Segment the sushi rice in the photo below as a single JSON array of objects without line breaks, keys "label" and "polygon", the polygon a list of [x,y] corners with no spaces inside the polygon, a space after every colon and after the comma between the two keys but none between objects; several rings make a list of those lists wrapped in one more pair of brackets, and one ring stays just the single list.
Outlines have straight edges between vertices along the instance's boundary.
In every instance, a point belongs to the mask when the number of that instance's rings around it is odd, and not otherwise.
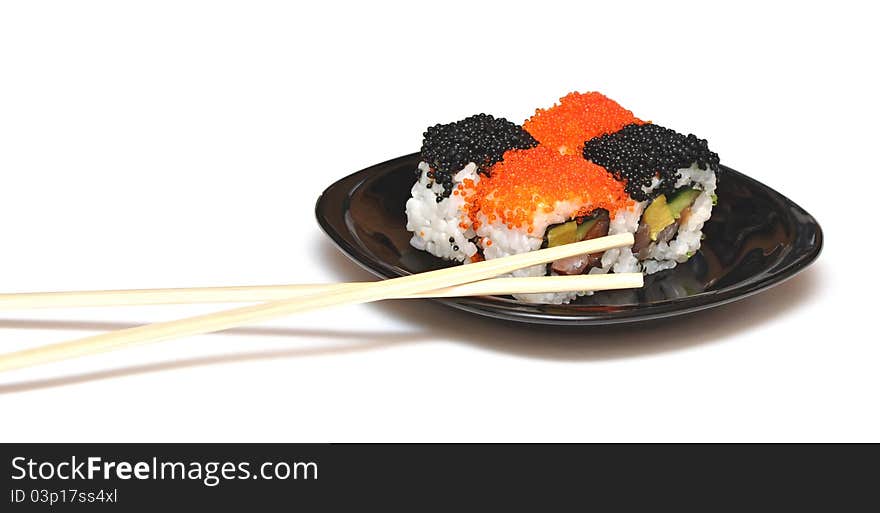
[{"label": "sushi rice", "polygon": [[[407,229],[412,232],[411,245],[436,256],[466,264],[484,259],[492,259],[538,250],[548,243],[548,229],[573,220],[580,222],[597,212],[608,211],[607,235],[630,233],[637,237],[647,208],[662,194],[669,195],[682,189],[695,189],[695,198],[676,224],[675,236],[652,238],[636,256],[631,248],[610,249],[586,266],[589,274],[640,272],[651,274],[672,268],[688,260],[700,248],[704,223],[711,217],[716,187],[717,156],[706,148],[705,141],[641,121],[614,102],[598,93],[570,94],[549,110],[540,110],[523,126],[533,133],[503,119],[480,114],[449,125],[437,125],[428,130],[422,154],[431,157],[418,164],[418,178],[406,203]],[[525,223],[503,219],[509,210],[522,210],[529,199],[499,206],[498,190],[493,188],[495,171],[504,168],[511,151],[534,153],[536,141],[550,141],[544,151],[596,167],[605,178],[627,188],[628,204],[611,201],[613,190],[602,208],[589,198],[594,191],[540,199],[538,190]],[[519,301],[554,304],[567,303],[587,292],[514,295]],[[555,274],[550,265],[539,265],[514,271],[513,276],[530,277]],[[656,174],[646,176],[642,150],[662,164]],[[487,213],[483,205],[476,206],[469,191],[484,189],[485,198],[494,205]],[[566,160],[569,173],[596,173],[591,167],[583,171]],[[510,193],[511,184],[503,184],[502,196]],[[542,160],[542,172],[554,179]],[[531,180],[531,170],[519,179]],[[598,188],[599,196],[612,189]],[[540,186],[540,180],[524,187]],[[512,185],[515,194],[521,182]],[[565,266],[559,272],[572,273]],[[601,167],[605,163],[613,164],[611,168]]]},{"label": "sushi rice", "polygon": [[[492,259],[533,251],[542,247],[547,226],[567,221],[577,209],[574,204],[557,204],[551,213],[540,213],[535,220],[537,237],[518,229],[511,229],[499,221],[490,222],[484,214],[480,214],[481,225],[476,231],[469,225],[467,229],[462,229],[461,225],[467,222],[464,212],[465,201],[461,195],[451,195],[438,201],[438,197],[442,197],[443,190],[435,184],[428,188],[430,181],[427,177],[428,164],[422,161],[419,165],[420,177],[412,189],[411,198],[406,202],[407,229],[413,233],[410,243],[415,248],[426,251],[441,258],[458,261],[467,264],[478,251],[478,247],[472,240],[491,240],[493,244],[483,247],[483,258]],[[563,292],[540,294],[517,294],[516,298],[527,302],[557,304],[566,303],[584,293]],[[517,270],[504,276],[527,277],[538,277],[547,275],[547,265],[537,265]],[[453,177],[453,185],[458,186],[466,178],[479,182],[475,163],[470,163]]]},{"label": "sushi rice", "polygon": [[[550,213],[538,212],[533,220],[535,237],[517,228],[512,229],[500,221],[489,222],[483,213],[480,226],[476,231],[469,225],[465,230],[460,227],[468,221],[464,212],[465,200],[462,195],[452,195],[436,201],[443,193],[442,185],[432,183],[427,177],[428,163],[420,162],[420,179],[413,185],[410,199],[406,202],[407,229],[413,233],[410,245],[444,259],[453,260],[466,264],[482,249],[484,258],[491,259],[538,250],[542,247],[547,227],[571,220],[579,205],[567,202],[558,202]],[[649,274],[672,268],[688,259],[701,245],[703,223],[711,217],[716,181],[715,173],[708,169],[702,171],[695,165],[679,170],[680,177],[675,184],[676,189],[688,186],[702,190],[691,208],[691,216],[679,227],[678,234],[669,242],[655,242],[648,248],[648,259],[639,261],[629,248],[610,249],[601,258],[601,266],[588,270],[590,274],[641,272]],[[609,235],[636,232],[642,214],[649,201],[643,201],[615,213],[610,222]],[[562,304],[593,292],[562,292],[556,293],[515,295],[516,299],[533,303]],[[479,182],[476,164],[470,163],[453,176],[453,185],[458,186],[466,178]],[[538,265],[514,271],[510,276],[531,277],[548,275],[547,265]],[[492,240],[491,246],[479,248],[475,242],[484,239]]]},{"label": "sushi rice", "polygon": [[[640,261],[633,254],[631,248],[620,248],[607,251],[603,256],[601,269],[591,269],[590,273],[625,272],[642,272],[649,274],[673,268],[679,263],[687,261],[701,246],[703,224],[712,216],[713,198],[716,187],[716,175],[711,169],[700,170],[696,165],[678,170],[679,177],[674,186],[675,189],[690,187],[701,191],[691,207],[691,214],[685,222],[679,226],[676,236],[670,242],[652,242],[648,249],[648,258]],[[635,205],[630,209],[617,215],[611,224],[609,235],[620,233],[636,233],[641,215],[650,201],[644,201]]]},{"label": "sushi rice", "polygon": [[[430,166],[422,160],[419,165],[419,178],[412,188],[411,197],[406,204],[407,230],[413,233],[410,244],[417,249],[428,252],[441,258],[466,263],[478,252],[477,246],[471,241],[475,236],[473,228],[461,229],[465,201],[461,195],[443,195],[444,189],[443,184],[435,183],[427,176]],[[474,163],[470,163],[453,176],[453,185],[457,186],[466,178],[479,180]]]}]

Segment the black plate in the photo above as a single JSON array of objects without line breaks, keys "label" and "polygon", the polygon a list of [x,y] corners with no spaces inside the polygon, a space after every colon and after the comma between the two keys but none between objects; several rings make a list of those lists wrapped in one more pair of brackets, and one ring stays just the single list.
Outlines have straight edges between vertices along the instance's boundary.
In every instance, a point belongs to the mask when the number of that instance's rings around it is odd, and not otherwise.
[{"label": "black plate", "polygon": [[[705,238],[701,250],[684,265],[646,277],[645,287],[637,290],[600,292],[567,305],[525,304],[508,297],[473,297],[436,300],[450,306],[482,315],[522,322],[571,325],[590,325],[642,321],[688,313],[728,303],[759,292],[792,277],[816,259],[822,247],[822,231],[816,220],[796,204],[772,189],[736,171],[722,166],[717,192],[718,202],[711,219],[704,227]],[[416,178],[418,154],[412,154],[372,166],[340,180],[324,191],[316,204],[316,216],[322,228],[345,254],[373,274],[387,278],[447,267],[452,264],[409,246],[410,234],[406,229],[405,203]]]}]

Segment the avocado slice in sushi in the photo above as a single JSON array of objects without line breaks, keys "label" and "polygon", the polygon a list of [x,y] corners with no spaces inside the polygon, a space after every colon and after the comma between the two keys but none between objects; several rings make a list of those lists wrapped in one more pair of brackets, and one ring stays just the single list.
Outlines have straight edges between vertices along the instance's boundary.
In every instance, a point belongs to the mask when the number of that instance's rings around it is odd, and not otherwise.
[{"label": "avocado slice in sushi", "polygon": [[560,224],[548,229],[547,234],[547,247],[554,247],[566,244],[577,242],[578,231],[576,221],[573,220],[568,222]]},{"label": "avocado slice in sushi", "polygon": [[[563,224],[569,226],[563,229],[565,233],[570,233],[571,225],[575,226],[576,241],[586,240],[604,236],[608,234],[610,223],[610,219],[607,211],[599,210],[594,213],[593,217],[586,219],[579,223],[575,220]],[[564,258],[553,262],[550,267],[552,272],[559,275],[577,275],[585,272],[592,267],[597,267],[601,265],[601,259],[604,252],[598,252]],[[559,239],[555,236],[554,243]],[[550,243],[548,237],[548,248]]]},{"label": "avocado slice in sushi", "polygon": [[675,218],[664,194],[659,194],[646,209],[642,217],[642,221],[647,225],[649,231],[650,241],[657,241],[657,235],[667,227],[675,222]]},{"label": "avocado slice in sushi", "polygon": [[594,217],[579,224],[574,220],[551,227],[547,232],[547,246],[548,248],[576,242],[583,240],[592,227],[596,224],[598,217]]},{"label": "avocado slice in sushi", "polygon": [[668,202],[667,204],[674,218],[679,219],[683,210],[691,206],[702,191],[696,189],[690,188],[688,189],[684,189],[675,194]]}]

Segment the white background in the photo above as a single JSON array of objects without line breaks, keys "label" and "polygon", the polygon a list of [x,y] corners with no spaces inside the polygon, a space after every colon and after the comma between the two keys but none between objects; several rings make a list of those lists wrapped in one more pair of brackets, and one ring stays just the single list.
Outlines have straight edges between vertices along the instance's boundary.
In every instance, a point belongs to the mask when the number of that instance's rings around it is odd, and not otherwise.
[{"label": "white background", "polygon": [[[740,303],[655,326],[567,331],[502,324],[417,301],[337,308],[219,334],[196,337],[0,375],[0,434],[3,441],[342,441],[879,440],[876,280],[876,216],[870,190],[878,187],[877,19],[857,2],[711,7],[709,3],[636,5],[536,2],[490,7],[471,2],[334,5],[326,2],[107,2],[6,2],[0,9],[0,214],[2,222],[2,290],[19,291],[323,282],[370,278],[333,248],[314,221],[313,204],[323,188],[351,172],[419,148],[424,127],[484,111],[519,121],[571,90],[601,90],[645,119],[707,138],[725,163],[783,192],[819,218],[827,241],[819,261],[796,279]],[[0,312],[0,342],[6,351],[212,310],[218,306]]]}]

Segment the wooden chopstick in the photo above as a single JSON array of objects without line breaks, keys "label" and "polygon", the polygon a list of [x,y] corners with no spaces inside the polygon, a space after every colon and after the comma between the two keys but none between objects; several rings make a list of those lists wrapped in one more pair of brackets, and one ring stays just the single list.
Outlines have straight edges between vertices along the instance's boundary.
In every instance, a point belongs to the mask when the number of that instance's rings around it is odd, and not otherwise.
[{"label": "wooden chopstick", "polygon": [[[109,307],[179,304],[223,303],[248,303],[284,300],[311,295],[332,293],[348,286],[369,286],[371,282],[352,283],[185,288],[113,290],[56,292],[37,292],[0,294],[0,310],[16,310],[50,308]],[[418,298],[438,298],[472,296],[607,290],[626,288],[637,288],[643,285],[642,273],[624,273],[613,275],[552,276],[521,278],[495,278],[398,297],[393,299]]]},{"label": "wooden chopstick", "polygon": [[299,312],[330,306],[361,303],[411,295],[486,279],[527,267],[546,263],[571,256],[598,252],[634,244],[632,234],[624,233],[471,264],[359,285],[348,284],[332,292],[270,302],[187,318],[130,328],[83,338],[0,355],[0,371],[16,369],[98,353],[133,345],[159,341],[223,330],[251,323],[273,319]]}]

